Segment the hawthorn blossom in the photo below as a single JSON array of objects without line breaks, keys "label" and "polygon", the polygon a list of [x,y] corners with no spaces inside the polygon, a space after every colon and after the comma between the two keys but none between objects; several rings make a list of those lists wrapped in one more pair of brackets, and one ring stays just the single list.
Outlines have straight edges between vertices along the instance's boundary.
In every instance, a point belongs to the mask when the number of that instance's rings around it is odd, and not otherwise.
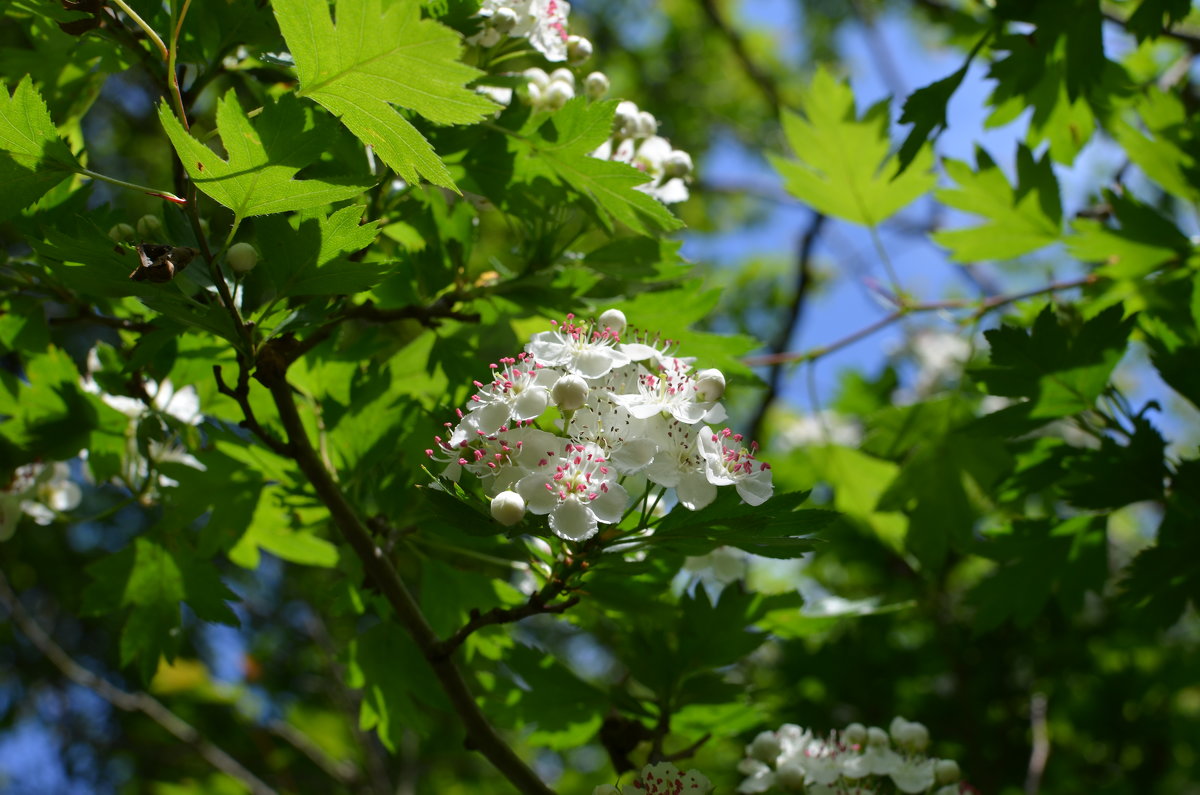
[{"label": "hawthorn blossom", "polygon": [[507,357],[489,365],[492,370],[491,383],[473,382],[478,391],[470,397],[471,407],[464,420],[469,428],[491,435],[512,421],[532,420],[541,415],[550,405],[550,389],[561,373],[545,368],[526,353],[520,353],[517,358]]},{"label": "hawthorn blossom", "polygon": [[529,510],[538,515],[549,514],[549,527],[562,538],[574,541],[586,540],[597,532],[599,523],[615,523],[619,520],[628,502],[628,493],[617,483],[615,470],[608,466],[602,448],[593,444],[577,444],[567,441],[558,455],[547,449],[547,458],[541,459],[536,470],[516,483],[516,490],[525,500]]},{"label": "hawthorn blossom", "polygon": [[528,347],[529,352],[540,362],[547,366],[564,367],[569,372],[580,375],[588,379],[597,379],[606,375],[615,367],[620,367],[632,361],[630,355],[619,347],[620,337],[607,328],[599,328],[574,322],[575,314],[568,314],[565,322],[561,324],[551,320],[553,330],[534,334]]},{"label": "hawthorn blossom", "polygon": [[[700,430],[699,437],[700,453],[706,463],[706,476],[712,485],[734,485],[740,497],[749,505],[758,505],[769,499],[773,492],[769,464],[757,461],[754,454],[757,450],[757,443],[751,441],[749,449],[741,446],[742,434],[735,434],[727,428],[718,433],[705,426]],[[734,446],[727,445],[727,441],[732,441]]]},{"label": "hawthorn blossom", "polygon": [[17,467],[7,487],[0,491],[0,541],[6,540],[13,535],[22,514],[28,515],[39,525],[49,525],[62,513],[78,507],[82,498],[82,492],[78,484],[71,479],[68,465],[64,462],[55,462],[50,465],[34,462]]},{"label": "hawthorn blossom", "polygon": [[525,38],[551,62],[567,61],[569,37],[566,26],[571,4],[565,0],[484,0],[478,14],[485,21],[482,30],[466,40],[471,44],[486,47],[495,46],[504,35],[519,38]]},{"label": "hawthorn blossom", "polygon": [[689,374],[690,366],[678,359],[672,359],[655,374],[644,368],[638,373],[636,393],[614,395],[613,399],[628,409],[631,414],[639,419],[647,419],[658,414],[670,415],[681,422],[691,424],[702,421],[718,422],[725,417],[724,408],[714,399],[706,399],[697,380]]}]

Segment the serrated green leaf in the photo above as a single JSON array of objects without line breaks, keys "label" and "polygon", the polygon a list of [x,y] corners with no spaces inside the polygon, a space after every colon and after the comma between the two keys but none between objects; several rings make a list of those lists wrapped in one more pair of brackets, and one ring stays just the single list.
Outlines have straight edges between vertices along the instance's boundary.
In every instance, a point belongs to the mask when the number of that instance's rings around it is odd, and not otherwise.
[{"label": "serrated green leaf", "polygon": [[1127,29],[1137,37],[1139,41],[1159,36],[1173,24],[1184,19],[1192,9],[1192,0],[1143,0],[1126,22]]},{"label": "serrated green leaf", "polygon": [[528,183],[540,178],[563,185],[580,194],[596,207],[599,221],[610,231],[615,220],[640,234],[650,234],[655,231],[672,231],[683,226],[660,202],[634,188],[648,181],[649,175],[627,164],[591,157],[591,153],[609,138],[616,101],[590,102],[579,96],[544,120],[541,115],[532,116],[519,137],[510,137],[509,148],[517,155],[514,165],[515,178]]},{"label": "serrated green leaf", "polygon": [[1036,161],[1029,149],[1022,145],[1018,148],[1017,163],[1018,184],[1013,187],[989,155],[982,148],[976,150],[976,169],[961,161],[948,160],[944,163],[947,173],[958,184],[957,188],[936,190],[937,198],[949,206],[986,218],[986,222],[978,226],[937,232],[932,237],[935,242],[950,249],[952,259],[963,263],[1014,258],[1056,242],[1060,238],[1062,214],[1057,181],[1052,171],[1048,155]]},{"label": "serrated green leaf", "polygon": [[211,149],[186,132],[166,102],[160,105],[158,113],[160,121],[192,181],[197,188],[233,211],[236,219],[318,207],[357,196],[370,185],[349,184],[319,179],[294,179],[298,171],[316,161],[324,150],[332,125],[326,119],[318,119],[310,108],[304,108],[291,94],[285,94],[276,102],[267,102],[255,123],[250,122],[232,89],[217,103],[217,127],[229,160],[222,159]]},{"label": "serrated green leaf", "polygon": [[0,220],[9,217],[35,201],[80,167],[65,143],[60,139],[45,103],[27,75],[18,84],[11,97],[5,85],[0,92],[0,186]]},{"label": "serrated green leaf", "polygon": [[1105,226],[1099,219],[1079,218],[1071,223],[1076,234],[1066,237],[1066,245],[1073,256],[1083,261],[1103,263],[1100,273],[1116,279],[1138,279],[1149,274],[1165,264],[1184,261],[1193,248],[1190,241],[1175,224],[1150,207],[1127,195],[1106,192],[1105,197],[1112,208],[1119,228]]},{"label": "serrated green leaf", "polygon": [[277,489],[267,488],[262,491],[255,511],[245,532],[229,552],[231,562],[248,569],[256,569],[260,560],[260,550],[265,550],[284,560],[301,565],[308,565],[327,568],[336,565],[339,556],[337,546],[307,530],[297,530],[291,526],[292,516]]},{"label": "serrated green leaf", "polygon": [[1169,193],[1185,198],[1194,203],[1200,201],[1200,146],[1191,122],[1191,114],[1177,95],[1152,87],[1147,89],[1136,106],[1136,111],[1149,136],[1139,130],[1128,120],[1114,119],[1108,129],[1136,166]]},{"label": "serrated green leaf", "polygon": [[1029,331],[1008,325],[984,333],[991,347],[990,366],[972,369],[971,374],[988,388],[991,394],[1030,398],[1033,405],[1030,416],[1034,418],[1061,417],[1090,409],[1103,391],[1113,369],[1123,355],[1134,319],[1123,319],[1121,307],[1111,307],[1074,330],[1059,321],[1052,307],[1047,305]]},{"label": "serrated green leaf", "polygon": [[350,261],[347,256],[370,245],[378,234],[379,221],[361,224],[364,206],[352,205],[336,211],[329,216],[276,218],[263,219],[256,224],[260,244],[263,250],[263,260],[259,265],[275,288],[277,296],[352,294],[366,289],[380,281],[388,266],[383,263]]},{"label": "serrated green leaf", "polygon": [[761,505],[753,506],[744,503],[727,488],[711,505],[698,511],[689,511],[678,506],[657,526],[653,535],[639,541],[646,545],[672,549],[691,555],[702,555],[719,546],[735,546],[749,552],[772,557],[785,558],[796,557],[811,548],[811,536],[832,522],[838,516],[835,512],[822,510],[797,510],[808,498],[808,491],[777,495]]},{"label": "serrated green leaf", "polygon": [[974,52],[957,71],[948,76],[916,90],[906,99],[899,123],[914,125],[898,152],[897,176],[904,173],[932,136],[934,140],[947,125],[946,112],[950,100],[964,78],[971,63]]},{"label": "serrated green leaf", "polygon": [[802,115],[784,112],[782,122],[789,144],[798,159],[794,161],[773,155],[768,158],[776,170],[783,176],[787,191],[819,212],[868,226],[876,226],[931,189],[936,181],[932,171],[932,153],[927,147],[912,155],[907,169],[899,173],[899,159],[890,152],[888,101],[880,101],[859,118],[856,113],[853,92],[848,84],[839,81],[822,67],[817,71],[801,102]]},{"label": "serrated green leaf", "polygon": [[299,95],[316,101],[338,117],[343,124],[404,179],[414,184],[422,177],[440,186],[456,189],[449,173],[426,139],[393,106],[413,111],[436,124],[470,124],[497,110],[495,104],[463,86],[482,73],[457,61],[463,45],[458,33],[422,16],[419,2],[384,2],[380,0],[337,0],[334,25],[327,0],[281,0],[273,4],[278,23],[295,61],[300,83]]}]

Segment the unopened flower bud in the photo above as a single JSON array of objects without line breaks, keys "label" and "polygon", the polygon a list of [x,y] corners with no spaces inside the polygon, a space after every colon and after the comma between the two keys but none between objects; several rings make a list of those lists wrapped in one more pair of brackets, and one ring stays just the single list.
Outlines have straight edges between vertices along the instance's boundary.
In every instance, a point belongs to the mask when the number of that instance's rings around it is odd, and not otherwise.
[{"label": "unopened flower bud", "polygon": [[608,93],[610,86],[609,80],[605,74],[601,72],[592,72],[586,76],[584,83],[586,96],[593,100],[598,100],[604,97]]},{"label": "unopened flower bud", "polygon": [[550,77],[543,69],[536,67],[532,67],[523,71],[523,77],[532,84],[544,89],[548,87],[550,82]]},{"label": "unopened flower bud", "polygon": [[574,89],[575,85],[575,76],[569,69],[563,68],[557,68],[548,75],[551,82],[562,82]]},{"label": "unopened flower bud", "polygon": [[843,738],[847,744],[860,746],[864,744],[867,739],[867,732],[866,728],[863,724],[855,722],[848,725],[842,733]]},{"label": "unopened flower bud", "polygon": [[906,733],[906,746],[909,750],[917,752],[922,752],[928,747],[930,738],[928,729],[924,724],[917,722],[913,722],[908,725]]},{"label": "unopened flower bud", "polygon": [[665,175],[669,178],[674,177],[685,177],[690,175],[693,170],[693,162],[689,154],[681,150],[672,150],[665,159],[663,165]]},{"label": "unopened flower bud", "polygon": [[652,136],[656,134],[658,127],[658,123],[655,117],[650,113],[646,111],[642,111],[638,114],[636,126],[636,132],[634,137],[643,138]]},{"label": "unopened flower bud", "polygon": [[133,240],[135,235],[135,231],[133,227],[126,223],[119,223],[112,226],[108,233],[109,238],[114,242],[120,243]]},{"label": "unopened flower bud", "polygon": [[574,97],[574,91],[573,87],[558,80],[553,80],[545,91],[542,100],[542,106],[549,110],[557,110],[563,107],[568,101]]},{"label": "unopened flower bud", "polygon": [[697,398],[702,402],[718,401],[724,394],[726,387],[726,382],[722,373],[713,367],[699,372],[695,375]]},{"label": "unopened flower bud", "polygon": [[959,765],[955,760],[949,759],[938,759],[935,764],[935,779],[938,784],[951,784],[959,780],[961,773]]},{"label": "unopened flower bud", "polygon": [[535,82],[531,82],[526,85],[526,90],[523,95],[530,105],[536,108],[541,107],[543,100],[543,93],[544,89]]},{"label": "unopened flower bud", "polygon": [[511,31],[516,25],[518,21],[518,17],[516,13],[513,9],[506,7],[500,7],[492,14],[490,22],[491,27],[501,34],[505,34]]},{"label": "unopened flower bud", "polygon": [[137,233],[140,238],[144,240],[157,240],[161,232],[162,228],[161,222],[157,216],[150,214],[145,214],[137,221]]},{"label": "unopened flower bud", "polygon": [[622,138],[632,138],[637,131],[638,123],[638,109],[635,103],[626,100],[620,102],[616,109],[613,122],[613,131],[616,136]]},{"label": "unopened flower bud", "polygon": [[782,751],[782,745],[776,733],[772,731],[762,731],[754,739],[746,748],[747,756],[769,763],[773,764]]},{"label": "unopened flower bud", "polygon": [[627,321],[623,312],[617,309],[608,309],[599,316],[598,321],[600,328],[609,330],[614,334],[619,335],[623,333],[627,326]]},{"label": "unopened flower bud", "polygon": [[492,47],[499,43],[504,35],[494,27],[489,27],[485,28],[474,41],[480,46],[486,48]]},{"label": "unopened flower bud", "polygon": [[575,35],[568,36],[567,47],[567,61],[573,65],[578,65],[587,61],[593,53],[593,47],[591,43],[587,38]]},{"label": "unopened flower bud", "polygon": [[890,744],[887,732],[878,727],[870,727],[867,731],[867,741],[869,746],[886,747]]},{"label": "unopened flower bud", "polygon": [[244,274],[254,269],[258,260],[258,255],[253,246],[245,242],[232,244],[226,254],[226,260],[230,267],[235,273]]},{"label": "unopened flower bud", "polygon": [[556,406],[563,411],[575,411],[586,405],[590,389],[587,383],[581,376],[569,374],[560,377],[551,388],[551,396]]},{"label": "unopened flower bud", "polygon": [[521,495],[511,490],[507,490],[497,494],[490,502],[490,513],[495,520],[505,526],[513,526],[523,519],[526,509],[525,502]]}]

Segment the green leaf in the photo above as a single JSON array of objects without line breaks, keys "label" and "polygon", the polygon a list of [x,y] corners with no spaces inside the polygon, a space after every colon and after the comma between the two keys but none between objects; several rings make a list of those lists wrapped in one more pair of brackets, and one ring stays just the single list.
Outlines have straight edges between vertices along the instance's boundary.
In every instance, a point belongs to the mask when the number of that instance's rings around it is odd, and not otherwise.
[{"label": "green leaf", "polygon": [[255,223],[264,258],[259,265],[275,288],[277,296],[351,294],[367,289],[380,281],[388,268],[388,264],[351,261],[347,256],[370,245],[378,234],[379,221],[360,223],[365,207],[352,205],[336,211],[327,217],[304,217],[298,216],[267,218]]},{"label": "green leaf", "polygon": [[394,753],[405,733],[414,730],[423,734],[429,731],[431,724],[430,706],[448,707],[443,692],[426,661],[408,635],[394,622],[382,622],[370,628],[351,644],[348,685],[362,690],[359,728],[375,729],[382,743]]},{"label": "green leaf", "polygon": [[1060,523],[1048,520],[1028,520],[1014,523],[1008,533],[993,536],[975,549],[979,554],[1001,561],[1003,565],[974,589],[970,598],[979,608],[974,627],[975,633],[983,633],[1010,619],[1019,627],[1028,627],[1039,616],[1050,597],[1056,593],[1065,611],[1079,610],[1086,590],[1098,592],[1103,588],[1107,573],[1105,518],[1092,516],[1078,516]]},{"label": "green leaf", "polygon": [[978,226],[935,233],[932,237],[935,242],[950,249],[952,259],[962,263],[1013,258],[1033,251],[1057,241],[1060,236],[1062,215],[1058,186],[1047,155],[1036,161],[1029,149],[1021,145],[1017,155],[1017,187],[1013,187],[993,160],[982,148],[976,150],[976,169],[961,161],[948,160],[944,163],[947,173],[958,184],[957,188],[936,190],[936,197],[947,205],[985,218],[986,222]]},{"label": "green leaf", "polygon": [[1149,38],[1154,38],[1159,36],[1175,23],[1184,19],[1192,9],[1192,0],[1143,0],[1126,22],[1126,28],[1137,37],[1139,42]]},{"label": "green leaf", "polygon": [[1035,418],[1061,417],[1090,409],[1103,391],[1113,369],[1124,353],[1135,319],[1123,319],[1121,307],[1112,307],[1074,329],[1059,321],[1053,308],[1048,305],[1039,315],[1030,331],[1007,325],[984,333],[991,347],[991,365],[971,370],[971,374],[988,388],[991,394],[1029,398],[1033,405],[1031,416]]},{"label": "green leaf", "polygon": [[819,212],[868,226],[876,226],[931,189],[936,181],[932,171],[932,152],[926,148],[908,158],[909,167],[900,174],[898,157],[892,155],[889,135],[889,103],[886,99],[872,107],[860,119],[856,113],[853,93],[849,85],[838,81],[825,68],[817,71],[801,102],[802,115],[785,112],[781,121],[789,144],[799,160],[793,161],[772,155],[768,159],[783,177],[788,191]]},{"label": "green leaf", "polygon": [[794,492],[775,496],[762,505],[753,506],[743,503],[732,489],[724,489],[711,505],[698,511],[689,511],[678,506],[658,525],[653,535],[639,541],[644,544],[679,551],[689,555],[703,555],[719,546],[735,546],[751,553],[786,559],[796,557],[811,548],[811,536],[835,520],[837,514],[831,511],[819,510],[797,510],[808,498],[808,492]]},{"label": "green leaf", "polygon": [[318,119],[310,108],[305,108],[290,94],[283,95],[278,101],[266,103],[254,125],[238,103],[235,90],[230,89],[217,104],[217,127],[229,160],[222,159],[212,150],[185,131],[166,102],[159,106],[159,119],[186,170],[196,187],[234,212],[237,219],[261,215],[319,207],[356,196],[370,185],[349,184],[319,179],[294,180],[296,173],[316,161],[327,146],[332,124],[324,118]]},{"label": "green leaf", "polygon": [[598,220],[611,231],[615,222],[620,222],[639,234],[650,234],[655,231],[672,231],[683,226],[660,202],[634,188],[648,181],[648,175],[627,164],[591,157],[590,153],[610,137],[616,101],[590,102],[578,96],[542,122],[540,114],[533,116],[520,136],[511,138],[508,146],[516,154],[515,175],[518,180],[529,183],[540,177],[570,188],[596,207]]},{"label": "green leaf", "polygon": [[337,546],[309,531],[295,529],[290,525],[298,511],[286,502],[278,489],[267,488],[262,491],[257,507],[245,532],[229,552],[231,562],[248,569],[256,569],[259,563],[261,550],[265,550],[284,560],[301,565],[308,565],[327,568],[336,565],[339,557]]},{"label": "green leaf", "polygon": [[79,165],[67,146],[60,138],[46,106],[30,77],[26,76],[19,82],[11,97],[5,87],[0,92],[0,186],[0,220],[13,215],[39,198],[72,173],[79,170]]},{"label": "green leaf", "polygon": [[1105,263],[1098,273],[1117,279],[1140,279],[1166,264],[1183,261],[1192,251],[1192,244],[1176,225],[1151,207],[1128,195],[1106,192],[1105,196],[1120,227],[1112,228],[1094,218],[1079,218],[1071,223],[1076,234],[1066,237],[1066,244],[1071,255],[1083,261]]},{"label": "green leaf", "polygon": [[470,124],[497,110],[495,104],[463,86],[482,73],[457,61],[462,48],[460,34],[422,16],[419,2],[384,2],[380,0],[337,0],[335,26],[326,0],[281,0],[273,4],[278,23],[294,59],[301,84],[299,94],[324,106],[406,181],[415,183],[422,177],[447,188],[455,188],[448,171],[426,139],[393,106],[413,111],[436,124]]},{"label": "green leaf", "polygon": [[899,124],[914,124],[898,153],[897,176],[902,175],[920,152],[932,134],[935,139],[947,125],[946,111],[951,98],[962,82],[972,61],[973,53],[959,69],[950,75],[914,91],[906,100]]},{"label": "green leaf", "polygon": [[1132,162],[1169,193],[1186,199],[1194,203],[1200,201],[1200,149],[1191,120],[1191,114],[1177,95],[1151,87],[1146,90],[1135,108],[1149,136],[1134,127],[1129,121],[1114,118],[1109,130]]}]

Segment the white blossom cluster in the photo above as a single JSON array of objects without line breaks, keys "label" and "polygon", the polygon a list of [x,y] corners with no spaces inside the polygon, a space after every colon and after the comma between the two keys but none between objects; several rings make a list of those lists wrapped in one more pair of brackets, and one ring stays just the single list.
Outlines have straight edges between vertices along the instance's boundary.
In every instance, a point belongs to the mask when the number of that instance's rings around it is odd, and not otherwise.
[{"label": "white blossom cluster", "polygon": [[[518,95],[536,111],[554,111],[562,108],[566,103],[577,95],[576,79],[574,73],[569,69],[560,67],[549,73],[539,67],[531,67],[521,74],[526,83]],[[602,99],[609,89],[609,82],[607,76],[600,72],[591,72],[583,80],[583,91],[590,100]],[[511,100],[511,93],[507,95],[488,93],[496,100],[506,104]]]},{"label": "white blossom cluster", "polygon": [[[493,364],[490,381],[477,381],[469,405],[425,453],[446,465],[444,476],[457,480],[464,470],[480,477],[495,519],[508,527],[522,520],[527,511],[547,516],[550,529],[564,539],[579,541],[595,535],[600,524],[619,523],[630,501],[628,487],[652,485],[673,490],[679,504],[693,511],[712,503],[719,486],[733,486],[744,501],[755,506],[770,498],[773,490],[769,465],[755,459],[757,445],[730,430],[710,427],[726,418],[720,400],[725,390],[725,377],[716,369],[694,369],[694,359],[675,356],[671,341],[627,333],[625,315],[611,308],[592,323],[569,315],[550,330],[534,334],[522,353]],[[557,409],[558,420],[542,417],[552,405]]]},{"label": "white blossom cluster", "polygon": [[581,63],[591,56],[592,47],[588,39],[568,34],[566,25],[571,5],[565,0],[484,0],[478,14],[484,22],[479,32],[467,39],[467,43],[487,48],[494,46],[507,37],[524,38],[551,62],[569,61],[573,63]]},{"label": "white blossom cluster", "polygon": [[666,138],[657,135],[658,122],[651,113],[639,109],[635,103],[623,100],[617,107],[614,117],[612,137],[591,153],[593,157],[630,164],[647,174],[652,180],[636,188],[667,204],[685,201],[689,196],[687,185],[694,168],[691,156],[686,152],[674,148]]},{"label": "white blossom cluster", "polygon": [[82,496],[81,488],[71,479],[68,465],[62,461],[49,464],[34,462],[17,467],[9,483],[0,492],[0,541],[6,540],[13,535],[22,514],[30,516],[38,525],[50,525],[60,513],[73,510],[80,504]]},{"label": "white blossom cluster", "polygon": [[761,732],[746,748],[746,757],[739,763],[738,770],[747,777],[738,787],[739,793],[795,792],[810,795],[880,795],[891,792],[957,795],[964,790],[958,764],[952,760],[929,757],[924,754],[929,742],[929,732],[923,724],[895,717],[887,730],[854,723],[823,738],[794,724],[786,724],[776,731]]},{"label": "white blossom cluster", "polygon": [[[658,764],[646,765],[626,790],[641,795],[709,795],[713,790],[713,786],[709,780],[697,770],[680,771],[671,763],[663,762]],[[615,786],[606,784],[595,787],[591,795],[621,795],[622,790]]]}]

